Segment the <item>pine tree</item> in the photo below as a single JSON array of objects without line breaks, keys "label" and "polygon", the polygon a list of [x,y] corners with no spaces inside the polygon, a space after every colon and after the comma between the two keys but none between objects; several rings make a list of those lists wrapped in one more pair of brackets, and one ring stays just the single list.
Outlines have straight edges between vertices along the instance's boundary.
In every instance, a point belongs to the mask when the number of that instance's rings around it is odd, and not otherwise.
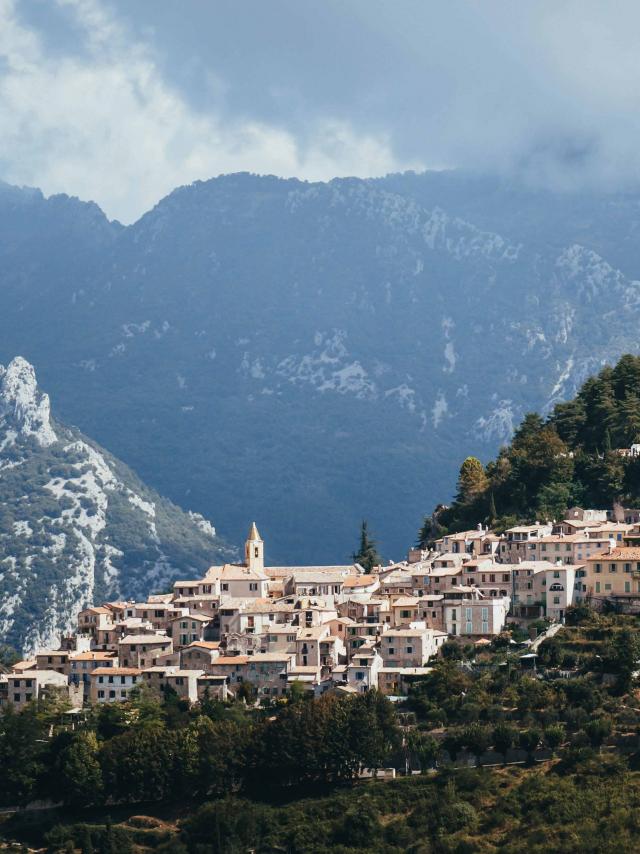
[{"label": "pine tree", "polygon": [[376,544],[369,534],[367,521],[363,520],[361,526],[359,551],[352,555],[353,561],[361,566],[368,572],[381,563],[381,559],[377,551]]},{"label": "pine tree", "polygon": [[623,400],[618,404],[617,419],[617,431],[624,446],[628,446],[636,441],[640,435],[640,399],[637,394],[628,391]]},{"label": "pine tree", "polygon": [[467,504],[471,502],[486,490],[488,483],[487,477],[482,463],[476,457],[468,456],[461,465],[458,481],[456,500],[458,503]]},{"label": "pine tree", "polygon": [[426,549],[430,540],[432,537],[432,520],[430,516],[425,516],[422,525],[419,530],[416,542],[415,547],[419,549]]}]

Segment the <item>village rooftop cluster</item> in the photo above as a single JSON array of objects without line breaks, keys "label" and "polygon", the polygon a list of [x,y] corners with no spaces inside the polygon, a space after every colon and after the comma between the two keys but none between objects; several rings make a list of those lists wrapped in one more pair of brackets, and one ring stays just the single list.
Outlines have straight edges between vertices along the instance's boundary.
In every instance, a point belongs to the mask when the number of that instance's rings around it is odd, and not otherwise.
[{"label": "village rooftop cluster", "polygon": [[211,567],[201,579],[176,580],[171,593],[152,595],[144,602],[108,602],[83,609],[78,615],[76,632],[62,639],[58,649],[41,650],[0,677],[0,706],[13,705],[17,710],[47,693],[68,693],[72,707],[127,701],[132,691],[143,684],[160,691],[169,687],[192,704],[206,697],[223,700],[235,698],[272,699],[286,696],[295,683],[317,696],[329,690],[350,693],[377,689],[392,698],[406,696],[411,682],[425,675],[446,639],[460,638],[481,648],[513,622],[523,627],[542,618],[562,624],[568,607],[587,600],[596,609],[608,602],[624,612],[640,613],[640,512],[628,510],[615,522],[606,511],[572,508],[561,522],[516,526],[499,535],[482,527],[441,537],[429,551],[411,549],[407,560],[366,571],[358,564],[330,566],[264,566],[264,542],[253,523],[246,542],[244,563]]}]

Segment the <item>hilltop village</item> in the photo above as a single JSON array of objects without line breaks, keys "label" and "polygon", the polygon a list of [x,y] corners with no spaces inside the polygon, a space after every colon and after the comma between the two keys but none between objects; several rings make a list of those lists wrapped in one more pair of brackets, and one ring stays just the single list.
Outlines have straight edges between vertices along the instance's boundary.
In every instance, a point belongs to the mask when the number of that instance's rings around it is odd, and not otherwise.
[{"label": "hilltop village", "polygon": [[569,607],[584,601],[597,609],[609,605],[629,614],[640,612],[640,513],[624,510],[624,521],[612,521],[606,511],[571,508],[560,522],[516,526],[499,535],[480,525],[475,529],[441,537],[427,550],[410,549],[407,560],[366,571],[358,564],[329,566],[264,566],[264,542],[253,523],[245,544],[244,563],[212,566],[201,579],[176,580],[172,592],[152,595],[144,602],[104,602],[79,611],[75,633],[62,638],[58,649],[40,649],[33,658],[19,662],[0,678],[0,706],[13,705],[17,710],[48,693],[68,692],[72,707],[125,701],[142,684],[159,691],[168,686],[191,704],[208,697],[223,700],[242,697],[249,701],[287,696],[294,684],[318,696],[326,692],[359,693],[375,688],[391,698],[406,696],[412,682],[425,676],[445,641],[458,638],[482,648],[508,627],[563,623]]}]

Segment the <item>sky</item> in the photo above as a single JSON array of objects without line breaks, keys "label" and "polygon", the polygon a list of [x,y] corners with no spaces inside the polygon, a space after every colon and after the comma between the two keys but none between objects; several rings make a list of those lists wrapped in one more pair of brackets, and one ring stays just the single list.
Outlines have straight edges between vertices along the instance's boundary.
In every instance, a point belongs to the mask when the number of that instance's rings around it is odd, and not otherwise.
[{"label": "sky", "polygon": [[229,172],[246,171],[321,180],[348,175],[375,176],[394,171],[457,168],[507,175],[535,186],[557,189],[624,189],[637,184],[640,173],[640,5],[633,0],[393,0],[0,0],[0,179],[41,188],[47,195],[62,192],[96,201],[110,217],[131,223],[177,186]]}]

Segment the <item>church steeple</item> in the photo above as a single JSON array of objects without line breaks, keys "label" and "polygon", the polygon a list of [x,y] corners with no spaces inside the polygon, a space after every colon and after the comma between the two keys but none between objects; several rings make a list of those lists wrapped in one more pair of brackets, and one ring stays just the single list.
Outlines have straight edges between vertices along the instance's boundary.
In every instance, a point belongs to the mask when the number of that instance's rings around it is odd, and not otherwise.
[{"label": "church steeple", "polygon": [[250,529],[245,545],[245,565],[254,570],[263,571],[264,567],[264,543],[259,533],[255,522],[253,522]]}]

